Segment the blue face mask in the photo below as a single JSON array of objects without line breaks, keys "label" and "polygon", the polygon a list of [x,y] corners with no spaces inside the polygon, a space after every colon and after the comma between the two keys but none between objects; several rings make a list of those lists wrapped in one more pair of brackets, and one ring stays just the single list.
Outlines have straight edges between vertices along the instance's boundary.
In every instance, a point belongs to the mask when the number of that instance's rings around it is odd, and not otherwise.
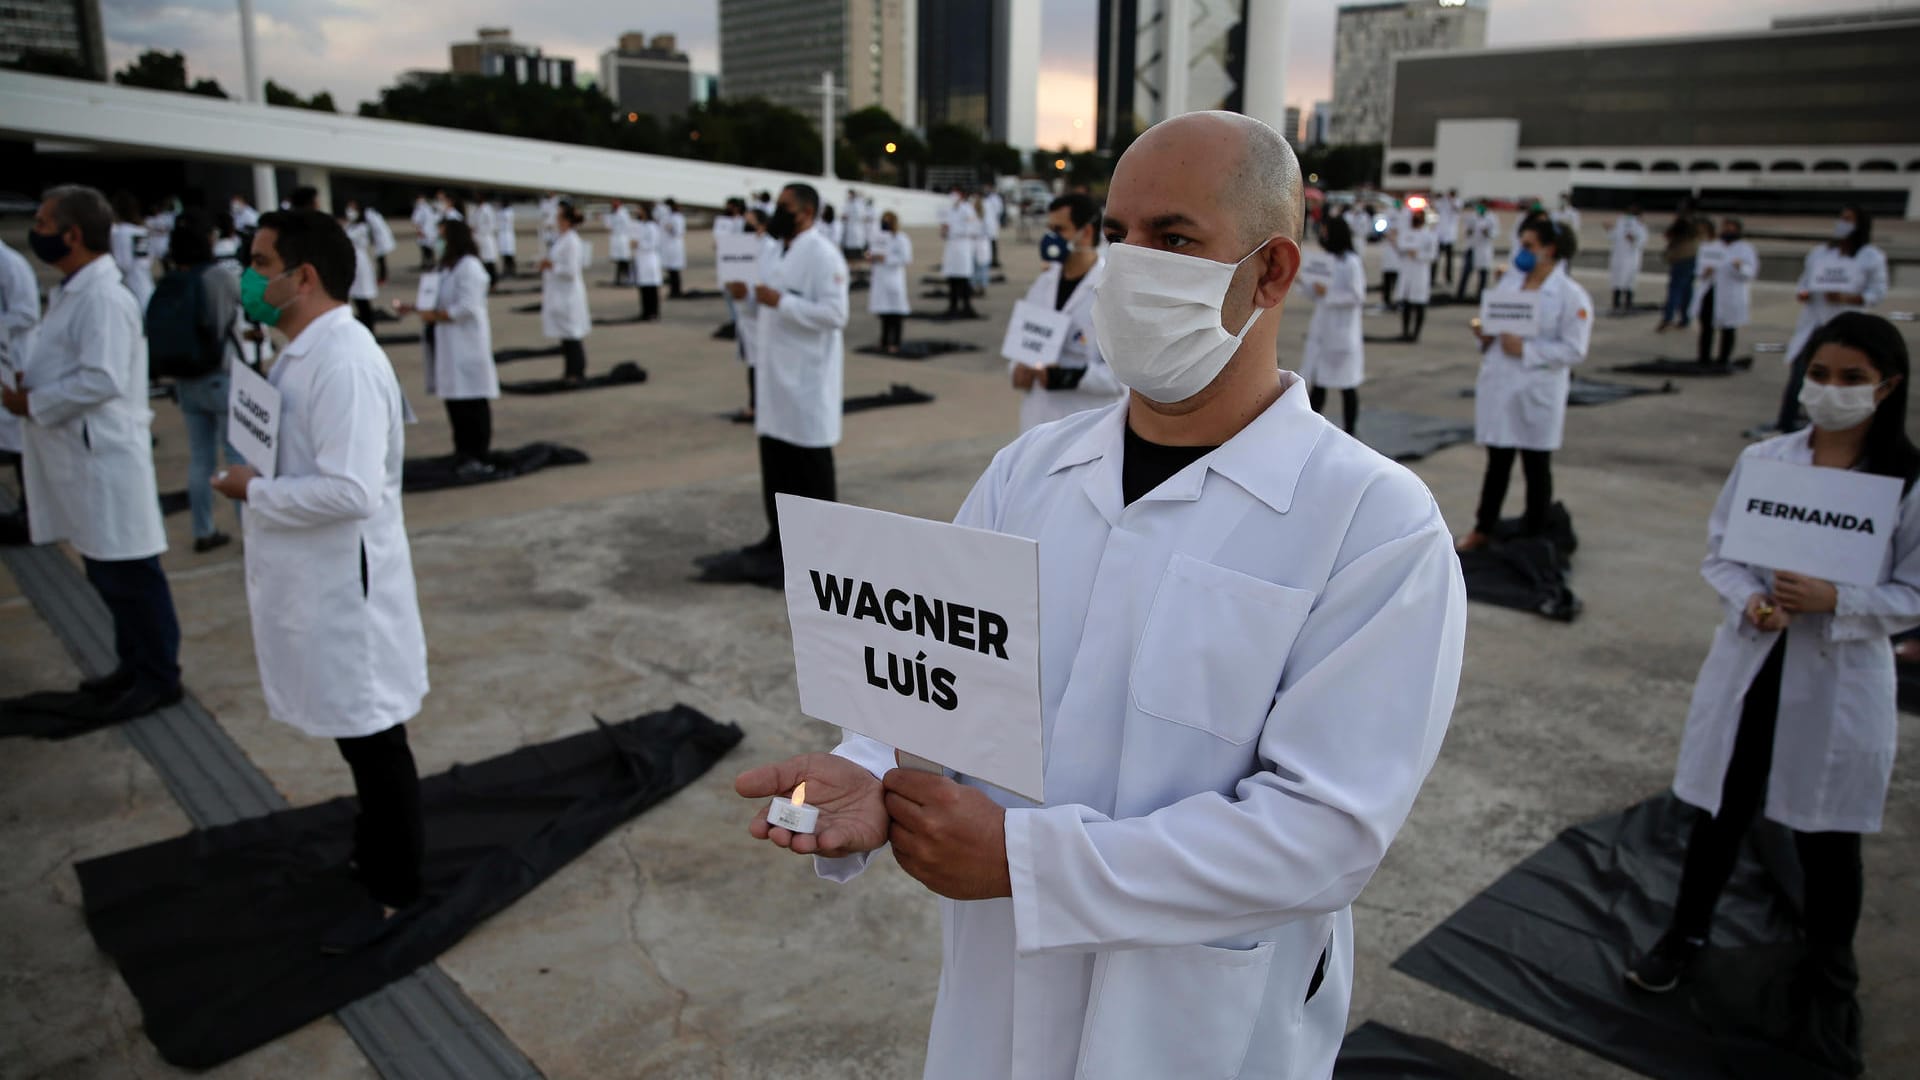
[{"label": "blue face mask", "polygon": [[1072,249],[1072,245],[1059,234],[1050,230],[1041,239],[1039,243],[1040,255],[1043,261],[1051,263],[1064,262]]},{"label": "blue face mask", "polygon": [[1517,251],[1514,255],[1512,261],[1513,266],[1522,273],[1531,272],[1537,264],[1537,257],[1533,251],[1524,248]]}]

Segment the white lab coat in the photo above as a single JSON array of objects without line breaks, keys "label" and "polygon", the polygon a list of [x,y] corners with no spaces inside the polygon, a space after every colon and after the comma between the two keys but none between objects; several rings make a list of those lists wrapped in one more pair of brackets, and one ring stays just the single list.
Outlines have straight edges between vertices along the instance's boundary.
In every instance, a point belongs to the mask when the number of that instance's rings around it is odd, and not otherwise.
[{"label": "white lab coat", "polygon": [[[1486,347],[1476,386],[1475,411],[1476,441],[1483,446],[1552,451],[1561,448],[1572,367],[1585,360],[1591,336],[1593,309],[1589,294],[1568,275],[1565,263],[1557,265],[1540,287],[1540,335],[1525,341],[1522,357],[1507,356],[1497,339]],[[1521,291],[1527,275],[1510,269],[1490,291]]]},{"label": "white lab coat", "polygon": [[983,205],[980,215],[980,221],[974,228],[973,274],[977,281],[982,279],[985,270],[990,266],[992,258],[993,237],[987,227],[987,216]]},{"label": "white lab coat", "polygon": [[495,399],[501,395],[493,353],[487,299],[490,281],[480,259],[468,254],[439,276],[438,309],[447,312],[453,321],[433,324],[432,334],[423,337],[430,392],[446,400]]},{"label": "white lab coat", "polygon": [[1834,304],[1828,301],[1823,293],[1814,293],[1801,306],[1795,330],[1782,360],[1790,364],[1796,358],[1814,333],[1835,315],[1847,311],[1862,311],[1876,306],[1884,300],[1889,286],[1888,264],[1884,253],[1874,245],[1864,245],[1854,256],[1848,256],[1837,246],[1830,243],[1814,248],[1806,257],[1797,289],[1808,292],[1819,267],[1827,263],[1852,263],[1856,269],[1856,277],[1864,283],[1860,293],[1864,301],[1861,305]]},{"label": "white lab coat", "polygon": [[155,263],[164,267],[170,248],[171,233],[175,223],[175,215],[170,212],[163,212],[148,216],[144,223],[148,232],[151,257]]},{"label": "white lab coat", "polygon": [[1450,248],[1457,244],[1460,237],[1461,207],[1458,200],[1443,196],[1433,201],[1440,246]]},{"label": "white lab coat", "polygon": [[361,211],[371,233],[373,254],[377,258],[391,254],[397,247],[397,241],[390,225],[379,211],[368,206]]},{"label": "white lab coat", "polygon": [[124,222],[114,222],[110,234],[110,251],[122,277],[122,282],[133,295],[143,316],[147,305],[156,288],[152,270],[153,262],[151,253],[149,232],[145,226]]},{"label": "white lab coat", "polygon": [[843,231],[843,246],[844,250],[865,251],[869,243],[871,211],[871,204],[856,196],[849,199],[845,208],[845,225]]},{"label": "white lab coat", "polygon": [[662,227],[657,221],[644,219],[630,223],[628,229],[633,241],[632,256],[634,263],[634,276],[633,281],[636,286],[660,286],[664,282],[661,253],[663,239]]},{"label": "white lab coat", "polygon": [[591,320],[583,277],[585,262],[583,244],[576,229],[568,229],[555,239],[548,255],[553,267],[543,273],[541,312],[543,336],[565,340],[585,339],[591,331]]},{"label": "white lab coat", "polygon": [[497,263],[499,258],[497,231],[497,222],[493,205],[483,201],[476,204],[470,224],[481,263],[489,265]]},{"label": "white lab coat", "polygon": [[[40,298],[36,275],[25,257],[0,240],[0,382],[12,387],[15,373],[21,371],[28,361],[35,332],[41,316]],[[0,450],[18,453],[22,448],[22,420],[10,412],[0,409]]]},{"label": "white lab coat", "polygon": [[538,206],[540,217],[540,234],[543,245],[550,246],[558,234],[559,205],[561,200],[557,197],[551,196],[539,199]]},{"label": "white lab coat", "polygon": [[[1764,816],[1799,831],[1878,832],[1896,750],[1897,720],[1895,663],[1889,637],[1920,624],[1920,488],[1905,494],[1879,585],[1838,585],[1836,613],[1794,616],[1789,626]],[[1747,691],[1779,636],[1753,628],[1743,617],[1750,596],[1771,591],[1769,570],[1721,558],[1719,553],[1741,467],[1748,461],[1773,460],[1812,465],[1810,430],[1784,435],[1748,447],[1737,461],[1711,516],[1702,574],[1723,599],[1722,617],[1695,686],[1672,789],[1685,802],[1716,814]]]},{"label": "white lab coat", "polygon": [[975,234],[980,228],[980,222],[972,207],[964,202],[950,206],[944,217],[945,234],[940,274],[946,278],[971,278],[974,272]]},{"label": "white lab coat", "polygon": [[[745,299],[736,301],[736,335],[740,348],[741,357],[750,367],[758,363],[758,303],[753,289],[749,287]],[[756,274],[757,281],[770,282],[783,253],[782,243],[762,233],[759,237],[760,246]]]},{"label": "white lab coat", "polygon": [[1071,293],[1064,308],[1054,307],[1065,264],[1051,263],[1028,290],[1024,301],[1046,310],[1057,310],[1071,318],[1068,333],[1055,367],[1065,370],[1084,370],[1078,384],[1070,389],[1047,390],[1041,377],[1023,395],[1020,406],[1020,423],[1022,432],[1085,410],[1105,407],[1127,397],[1127,391],[1106,361],[1099,346],[1091,315],[1093,299],[1107,266],[1104,251]]},{"label": "white lab coat", "polygon": [[1705,254],[1711,247],[1717,255],[1711,275],[1703,277],[1698,271],[1695,276],[1689,308],[1689,319],[1699,319],[1703,298],[1709,288],[1714,292],[1714,327],[1732,329],[1745,326],[1749,322],[1751,284],[1758,274],[1759,258],[1753,246],[1743,239],[1728,245],[1717,238],[1700,245],[1699,252]]},{"label": "white lab coat", "polygon": [[617,262],[632,259],[632,217],[625,205],[611,211],[604,216],[604,224],[609,235],[608,254],[609,258]]},{"label": "white lab coat", "polygon": [[254,207],[244,202],[235,202],[230,205],[230,215],[236,231],[250,231],[257,227],[260,215]]},{"label": "white lab coat", "polygon": [[371,252],[371,230],[363,219],[347,223],[345,230],[355,254],[355,274],[349,289],[349,299],[374,301],[379,295],[377,275]]},{"label": "white lab coat", "polygon": [[1365,382],[1363,320],[1367,291],[1366,271],[1360,254],[1354,250],[1338,256],[1327,256],[1337,260],[1334,276],[1325,296],[1313,297],[1314,308],[1308,324],[1299,373],[1313,388],[1356,389]]},{"label": "white lab coat", "polygon": [[517,242],[515,230],[514,211],[512,207],[503,204],[496,208],[496,234],[499,254],[504,257],[517,257]]},{"label": "white lab coat", "polygon": [[103,561],[139,560],[167,551],[152,458],[147,355],[141,309],[122,283],[120,269],[112,258],[102,255],[55,288],[23,369],[29,408],[22,430],[24,475],[32,541],[39,545],[66,540],[85,557]]},{"label": "white lab coat", "polygon": [[766,270],[763,283],[782,293],[778,306],[756,305],[755,433],[807,448],[833,447],[841,438],[844,352],[843,331],[849,316],[849,276],[842,253],[822,231],[812,227],[793,239]]},{"label": "white lab coat", "polygon": [[1005,216],[1005,204],[1003,198],[996,192],[991,192],[982,198],[981,216],[983,229],[990,243],[1002,228]]},{"label": "white lab coat", "polygon": [[1394,243],[1399,252],[1400,273],[1396,281],[1393,301],[1426,306],[1431,300],[1432,266],[1437,258],[1440,241],[1438,231],[1431,227],[1414,227],[1409,223],[1400,230]]},{"label": "white lab coat", "polygon": [[[1121,498],[1124,403],[1034,429],[998,454],[956,517],[958,523],[1038,540],[1045,806],[963,778],[1003,806],[1012,898],[941,902],[943,967],[925,1064],[928,1078],[1327,1077],[1344,1033],[1353,973],[1351,907],[1403,822],[1440,747],[1457,692],[1467,610],[1461,574],[1442,517],[1419,479],[1313,415],[1298,377],[1283,372],[1284,394],[1236,436],[1128,507]],[[893,765],[891,749],[853,736],[834,751],[879,774]],[[865,866],[860,857],[816,861],[822,876],[844,881]],[[1324,954],[1326,979],[1309,1000],[1308,989]]]},{"label": "white lab coat", "polygon": [[275,479],[256,478],[248,486],[246,511],[242,516],[247,590],[260,676],[270,715],[314,737],[339,738],[372,735],[414,717],[428,689],[426,651],[401,503],[404,438],[402,395],[389,359],[347,308],[337,308],[316,318],[282,352],[271,373],[282,405]]},{"label": "white lab coat", "polygon": [[1564,206],[1551,212],[1548,217],[1553,223],[1567,228],[1577,237],[1581,227],[1582,218],[1578,210],[1571,206]]},{"label": "white lab coat", "polygon": [[888,232],[876,231],[869,249],[869,258],[880,257],[872,265],[869,293],[869,312],[875,315],[908,315],[912,309],[909,287],[908,271],[914,256],[911,238],[901,231]]},{"label": "white lab coat", "polygon": [[1482,215],[1477,212],[1466,219],[1464,228],[1475,271],[1491,271],[1494,267],[1495,243],[1500,227],[1498,216],[1491,212]]},{"label": "white lab coat", "polygon": [[431,249],[436,238],[439,217],[432,205],[422,199],[417,201],[410,218],[415,228],[418,246]]},{"label": "white lab coat", "polygon": [[687,264],[686,239],[686,220],[683,212],[670,212],[661,226],[661,249],[660,262],[665,270],[685,271]]},{"label": "white lab coat", "polygon": [[1638,217],[1622,215],[1609,231],[1611,246],[1609,258],[1610,288],[1617,290],[1634,290],[1642,265],[1643,252],[1649,236],[1646,226]]}]

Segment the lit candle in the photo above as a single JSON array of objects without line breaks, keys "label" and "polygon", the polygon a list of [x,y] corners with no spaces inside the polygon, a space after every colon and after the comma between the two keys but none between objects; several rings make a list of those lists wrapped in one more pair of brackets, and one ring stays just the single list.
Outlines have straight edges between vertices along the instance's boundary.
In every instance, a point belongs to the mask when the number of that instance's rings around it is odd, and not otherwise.
[{"label": "lit candle", "polygon": [[796,786],[790,798],[775,797],[770,803],[767,819],[770,825],[781,827],[798,834],[813,834],[819,812],[817,807],[805,805],[804,798],[806,784],[802,782]]}]

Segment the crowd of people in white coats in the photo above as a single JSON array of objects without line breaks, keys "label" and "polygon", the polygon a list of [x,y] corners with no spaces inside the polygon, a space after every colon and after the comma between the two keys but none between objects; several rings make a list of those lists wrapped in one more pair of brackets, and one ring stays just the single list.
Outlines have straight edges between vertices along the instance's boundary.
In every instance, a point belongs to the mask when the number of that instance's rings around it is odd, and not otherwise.
[{"label": "crowd of people in white coats", "polygon": [[[1075,550],[1079,595],[1041,617],[1127,685],[1130,666],[1147,645],[1188,656],[1220,684],[1199,698],[1132,678],[1132,710],[1168,717],[1166,751],[1187,761],[1211,730],[1286,767],[1322,751],[1287,728],[1310,717],[1381,713],[1368,753],[1404,753],[1407,804],[1437,749],[1459,671],[1461,553],[1493,543],[1514,462],[1526,476],[1525,529],[1545,530],[1572,369],[1587,357],[1596,305],[1572,274],[1580,211],[1533,207],[1506,233],[1487,203],[1446,193],[1392,214],[1383,233],[1381,299],[1400,312],[1402,341],[1419,341],[1435,291],[1537,294],[1533,333],[1480,333],[1475,428],[1488,460],[1472,528],[1451,539],[1419,480],[1353,440],[1365,372],[1366,244],[1377,232],[1371,207],[1323,217],[1309,245],[1297,161],[1270,128],[1233,114],[1194,114],[1149,130],[1121,157],[1106,204],[1078,191],[1052,199],[1038,253],[1046,267],[1019,301],[1067,327],[1055,361],[1008,363],[1023,435],[997,457],[960,519]],[[371,328],[397,238],[382,214],[355,200],[323,214],[308,189],[265,215],[237,197],[216,213],[171,206],[138,220],[139,203],[67,185],[46,192],[28,238],[34,255],[63,275],[43,306],[32,267],[0,243],[0,444],[19,464],[27,539],[71,542],[114,619],[118,669],[76,690],[73,707],[104,721],[141,715],[180,699],[179,630],[159,556],[166,547],[151,456],[149,381],[169,379],[188,422],[195,550],[228,542],[213,526],[215,493],[232,500],[244,534],[249,604],[269,712],[305,733],[336,740],[362,800],[354,863],[367,895],[321,942],[328,952],[363,948],[418,906],[422,844],[418,781],[404,731],[427,691],[426,655],[400,498],[408,403]],[[1901,334],[1872,314],[1888,286],[1867,213],[1851,206],[1805,262],[1782,433],[1743,454],[1713,515],[1705,575],[1728,605],[1689,713],[1674,790],[1699,809],[1671,931],[1636,959],[1626,977],[1648,992],[1676,986],[1706,942],[1713,908],[1747,824],[1761,812],[1795,830],[1809,872],[1802,1033],[1825,1053],[1843,1054],[1861,893],[1860,834],[1878,830],[1895,745],[1892,634],[1920,624],[1920,454],[1904,432],[1909,356]],[[916,251],[896,216],[854,191],[835,208],[809,183],[725,200],[714,237],[758,236],[753,274],[724,285],[759,450],[767,534],[698,562],[708,581],[782,580],[777,494],[834,499],[853,266],[865,271],[883,353],[900,351]],[[497,395],[488,294],[517,268],[514,208],[499,197],[464,202],[442,191],[417,200],[411,215],[423,286],[398,312],[422,320],[429,392],[445,400],[459,470],[484,479]],[[1722,559],[1718,547],[1740,466],[1762,459],[1894,475],[1905,484],[1899,522],[1879,585],[1836,584]],[[888,788],[809,838],[754,823],[755,835],[823,857],[823,873],[851,877],[865,856],[854,815],[1011,814],[1017,805],[891,772],[891,754],[860,742],[742,775],[742,794]],[[1006,898],[1017,881],[1086,908],[1090,927],[1131,902],[1047,878],[1083,856],[1124,875],[1138,861],[1103,842],[1096,815],[1021,818],[1021,844],[972,878],[953,879],[916,839],[902,863],[937,892],[959,899]],[[1735,218],[1713,225],[1686,207],[1669,237],[1669,325],[1701,324],[1700,362],[1723,364],[1749,314],[1759,259]],[[1194,774],[1208,793],[1270,784],[1240,812],[1165,808],[1168,835],[1195,826],[1188,847],[1137,864],[1158,879],[1185,858],[1239,865],[1308,802],[1281,774]],[[603,217],[616,284],[639,289],[641,321],[684,292],[687,220],[675,200],[611,202]],[[588,245],[577,205],[552,193],[538,201],[542,332],[561,344],[567,381],[586,377]],[[940,227],[948,318],[966,318],[991,282],[1005,205],[997,192],[955,189]],[[241,366],[272,381],[282,404],[273,474],[238,461],[225,440],[229,384]],[[959,931],[1003,960],[947,952],[955,977],[980,990],[1011,978],[1014,915],[994,908]],[[1346,994],[1350,927],[1316,915],[1307,938],[1263,926]],[[1648,230],[1631,209],[1609,228],[1613,309],[1630,310]],[[1155,910],[1191,910],[1193,943],[1164,918],[1134,944],[1199,945],[1223,925],[1193,884]],[[1291,292],[1313,304],[1296,374],[1277,370],[1279,305]],[[1247,651],[1249,640],[1310,643],[1313,657],[1346,656],[1346,677],[1297,678],[1292,658]],[[958,1005],[936,1017],[936,1038],[978,1035],[997,1054],[1012,1036]],[[1117,549],[1112,523],[1142,498],[1170,517]],[[1298,835],[1335,837],[1346,812],[1326,804]],[[1078,668],[1072,647],[1047,659],[1049,686]],[[1347,435],[1314,418],[1340,389]],[[1212,530],[1214,563],[1173,552]],[[1195,465],[1224,475],[1244,498],[1191,479]],[[1390,838],[1406,806],[1396,802],[1366,835]],[[1097,497],[1083,514],[1059,486],[1084,484]],[[1404,718],[1355,703],[1398,699],[1407,688]],[[1152,601],[1145,631],[1119,611]]]}]

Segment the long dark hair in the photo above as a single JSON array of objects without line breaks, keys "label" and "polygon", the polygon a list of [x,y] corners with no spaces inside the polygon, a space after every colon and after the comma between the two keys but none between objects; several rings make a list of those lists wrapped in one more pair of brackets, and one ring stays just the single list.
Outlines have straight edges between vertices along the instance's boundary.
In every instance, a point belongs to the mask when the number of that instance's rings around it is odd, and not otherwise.
[{"label": "long dark hair", "polygon": [[1869,473],[1900,478],[1909,490],[1920,475],[1920,450],[1908,436],[1905,426],[1909,398],[1910,368],[1909,350],[1902,334],[1886,319],[1865,312],[1851,311],[1836,315],[1813,334],[1802,355],[1809,360],[1819,348],[1832,343],[1864,353],[1883,380],[1899,377],[1899,382],[1877,408],[1865,439],[1863,469]]},{"label": "long dark hair", "polygon": [[464,220],[446,219],[440,225],[444,242],[443,256],[440,265],[444,268],[452,268],[465,256],[471,255],[478,258],[479,251],[470,226]]},{"label": "long dark hair", "polygon": [[1323,226],[1324,237],[1323,246],[1326,251],[1335,255],[1343,255],[1354,250],[1352,229],[1340,215],[1333,215],[1326,219]]},{"label": "long dark hair", "polygon": [[1527,218],[1521,228],[1522,233],[1532,233],[1538,242],[1553,247],[1556,262],[1568,264],[1570,273],[1572,260],[1577,251],[1577,242],[1571,229],[1558,225],[1544,214],[1534,213]]},{"label": "long dark hair", "polygon": [[1857,255],[1859,251],[1871,242],[1872,232],[1872,216],[1858,204],[1848,204],[1843,209],[1853,214],[1855,225],[1851,233],[1846,237],[1835,240],[1833,244],[1849,256]]},{"label": "long dark hair", "polygon": [[169,238],[168,261],[177,267],[188,268],[210,263],[214,260],[212,245],[214,226],[211,218],[206,212],[196,209],[188,209],[178,216]]}]

